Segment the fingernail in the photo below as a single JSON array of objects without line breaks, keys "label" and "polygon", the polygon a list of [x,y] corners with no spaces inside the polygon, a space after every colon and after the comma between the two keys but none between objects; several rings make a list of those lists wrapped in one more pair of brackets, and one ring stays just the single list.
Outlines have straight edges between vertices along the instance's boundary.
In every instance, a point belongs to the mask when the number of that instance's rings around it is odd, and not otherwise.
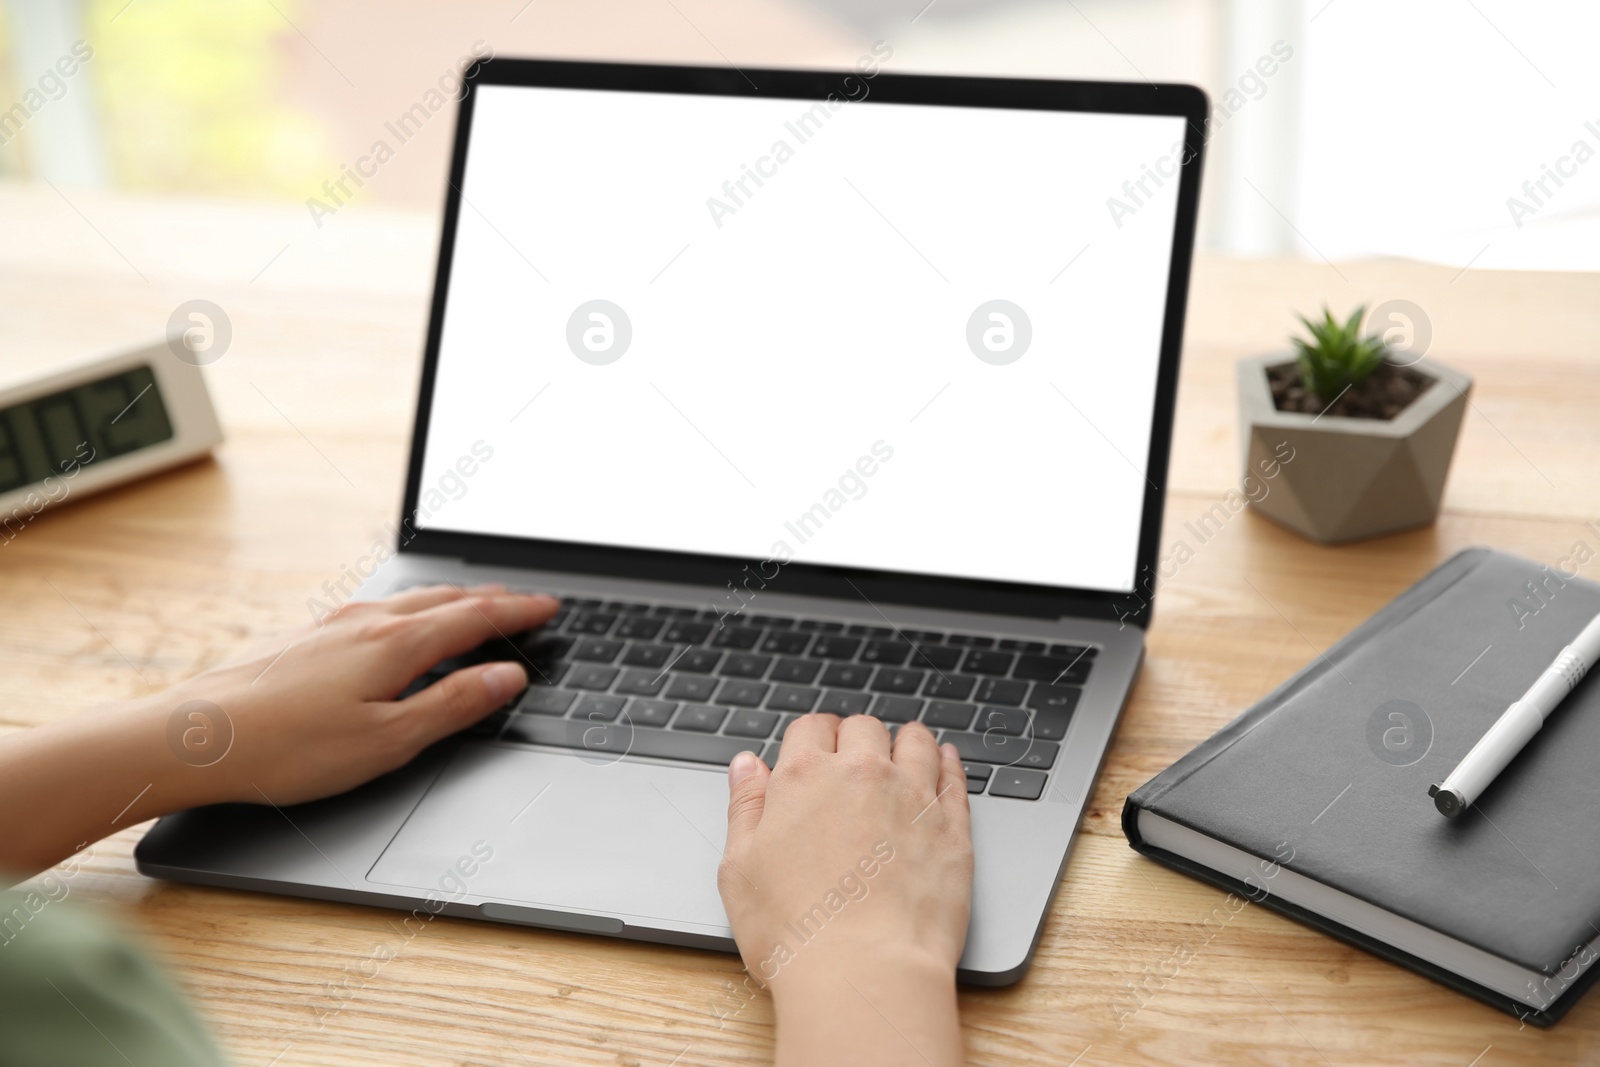
[{"label": "fingernail", "polygon": [[735,756],[729,766],[729,776],[730,788],[736,787],[744,780],[756,773],[759,760],[754,753],[747,751],[742,751]]},{"label": "fingernail", "polygon": [[510,662],[493,664],[484,671],[482,676],[484,684],[492,699],[497,702],[505,702],[526,686],[526,674],[520,665]]},{"label": "fingernail", "polygon": [[959,751],[952,743],[945,743],[940,746],[942,754],[947,757],[959,760]]},{"label": "fingernail", "polygon": [[481,593],[485,594],[502,593],[506,592],[504,584],[498,583],[481,583],[471,586],[466,591],[470,593]]}]

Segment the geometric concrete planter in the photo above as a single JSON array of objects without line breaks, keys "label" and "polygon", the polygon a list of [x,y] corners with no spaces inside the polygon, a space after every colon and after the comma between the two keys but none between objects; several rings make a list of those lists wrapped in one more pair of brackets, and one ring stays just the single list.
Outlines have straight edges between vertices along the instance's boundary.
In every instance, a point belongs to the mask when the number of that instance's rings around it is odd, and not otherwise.
[{"label": "geometric concrete planter", "polygon": [[1265,368],[1294,360],[1292,353],[1241,360],[1238,365],[1239,407],[1243,465],[1247,476],[1276,462],[1281,469],[1271,492],[1251,505],[1264,515],[1317,542],[1335,544],[1427,525],[1437,516],[1455,442],[1472,384],[1470,377],[1433,362],[1412,364],[1411,369],[1438,380],[1391,420],[1278,412],[1271,394]]}]

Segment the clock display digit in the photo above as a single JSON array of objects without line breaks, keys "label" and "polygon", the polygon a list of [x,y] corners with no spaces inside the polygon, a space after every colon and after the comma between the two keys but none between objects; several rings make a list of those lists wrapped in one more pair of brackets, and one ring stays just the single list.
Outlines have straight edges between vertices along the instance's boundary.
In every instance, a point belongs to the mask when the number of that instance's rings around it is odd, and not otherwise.
[{"label": "clock display digit", "polygon": [[43,482],[46,478],[72,474],[82,467],[172,440],[175,432],[153,372],[149,366],[142,366],[0,410],[0,493]]},{"label": "clock display digit", "polygon": [[59,473],[68,469],[79,445],[88,440],[74,391],[53,396],[36,403],[34,413],[44,445],[48,467],[53,472]]},{"label": "clock display digit", "polygon": [[23,465],[3,416],[0,416],[0,495],[30,483],[24,472]]}]

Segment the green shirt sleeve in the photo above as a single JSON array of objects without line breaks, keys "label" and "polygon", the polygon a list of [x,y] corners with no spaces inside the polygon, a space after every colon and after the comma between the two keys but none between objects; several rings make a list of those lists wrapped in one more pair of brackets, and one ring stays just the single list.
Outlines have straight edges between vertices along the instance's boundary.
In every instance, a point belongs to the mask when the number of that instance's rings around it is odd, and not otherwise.
[{"label": "green shirt sleeve", "polygon": [[47,886],[0,893],[0,1067],[220,1067],[225,1061],[202,1024],[173,983],[114,926],[88,908],[53,897]]}]

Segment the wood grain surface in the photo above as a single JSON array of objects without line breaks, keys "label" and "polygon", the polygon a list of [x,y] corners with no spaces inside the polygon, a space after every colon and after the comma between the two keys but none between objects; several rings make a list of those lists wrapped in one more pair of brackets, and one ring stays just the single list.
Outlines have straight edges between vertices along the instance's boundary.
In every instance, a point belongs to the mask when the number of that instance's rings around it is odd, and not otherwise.
[{"label": "wood grain surface", "polygon": [[[1201,257],[1193,285],[1163,545],[1186,539],[1193,558],[1164,574],[1146,663],[1112,747],[1029,975],[1013,988],[961,993],[970,1061],[991,1064],[1600,1064],[1600,999],[1588,997],[1553,1031],[1540,1031],[1253,905],[1216,919],[1224,894],[1135,856],[1117,825],[1123,798],[1457,549],[1480,543],[1554,562],[1582,539],[1600,548],[1600,493],[1600,276],[1474,272],[1413,263],[1243,262]],[[49,512],[0,549],[1,729],[27,728],[105,700],[154,691],[217,661],[246,640],[306,619],[306,603],[398,515],[437,220],[348,210],[316,229],[300,206],[178,201],[0,185],[10,236],[0,251],[0,374],[159,336],[174,306],[198,296],[221,303],[233,320],[234,346],[208,373],[229,438],[212,460]],[[72,882],[72,896],[114,909],[171,965],[238,1065],[452,1064],[725,1065],[769,1060],[773,1018],[764,998],[741,1004],[730,991],[742,972],[732,956],[438,918],[412,937],[386,911],[152,882],[136,875],[130,855],[142,826],[107,838]],[[1187,527],[1239,482],[1232,361],[1282,348],[1294,312],[1391,299],[1411,300],[1432,320],[1432,357],[1473,375],[1476,383],[1439,521],[1434,527],[1334,549],[1315,546],[1245,510],[1202,542]],[[348,990],[342,1010],[319,1018],[332,985]],[[382,945],[396,958],[370,965]]]}]

